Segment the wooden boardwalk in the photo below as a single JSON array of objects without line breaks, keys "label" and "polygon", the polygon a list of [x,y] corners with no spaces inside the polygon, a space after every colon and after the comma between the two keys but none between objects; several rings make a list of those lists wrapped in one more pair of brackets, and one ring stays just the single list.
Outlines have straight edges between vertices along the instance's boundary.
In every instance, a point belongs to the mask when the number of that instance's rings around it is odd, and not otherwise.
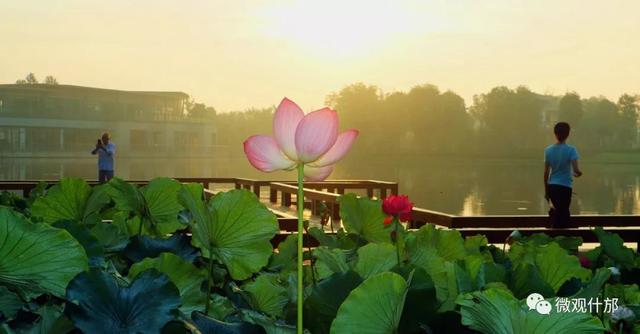
[{"label": "wooden boardwalk", "polygon": [[[503,243],[514,229],[519,229],[524,235],[543,232],[552,236],[564,235],[582,237],[585,242],[598,242],[592,229],[599,225],[608,231],[616,233],[626,242],[638,243],[640,239],[640,215],[580,215],[572,216],[572,227],[560,229],[552,228],[548,217],[543,215],[514,215],[458,216],[421,208],[413,208],[412,221],[408,223],[408,228],[418,228],[428,222],[442,228],[457,229],[464,236],[480,234],[485,235],[490,243]],[[231,189],[247,189],[256,194],[265,205],[277,215],[282,233],[273,241],[275,246],[290,233],[297,231],[297,221],[295,207],[296,202],[297,186],[294,182],[278,180],[257,180],[242,178],[176,178],[181,182],[194,182],[203,184],[206,196],[213,196],[216,192]],[[330,218],[335,230],[341,226],[338,199],[342,194],[353,193],[371,198],[383,199],[390,195],[399,193],[398,183],[372,180],[333,180],[321,182],[305,182],[305,219],[310,221],[310,226],[320,226],[321,212],[325,218]],[[17,191],[27,195],[40,181],[0,181],[0,191],[5,190]],[[131,180],[127,182],[141,185],[147,184],[148,180]],[[57,183],[57,180],[44,181],[51,185]],[[315,240],[308,239],[309,246],[313,246]],[[98,184],[92,180],[87,182],[92,185]],[[324,230],[331,230],[327,225]]]}]

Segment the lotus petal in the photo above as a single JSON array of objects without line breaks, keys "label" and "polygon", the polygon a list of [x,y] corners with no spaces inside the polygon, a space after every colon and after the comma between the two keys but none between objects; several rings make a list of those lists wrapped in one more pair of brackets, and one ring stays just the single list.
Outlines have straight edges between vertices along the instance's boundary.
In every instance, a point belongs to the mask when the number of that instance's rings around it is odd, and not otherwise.
[{"label": "lotus petal", "polygon": [[300,122],[296,130],[295,139],[295,143],[298,161],[304,163],[313,162],[329,151],[336,141],[338,136],[338,117],[336,112],[328,108],[324,108],[307,114]]},{"label": "lotus petal", "polygon": [[309,165],[316,167],[321,167],[335,164],[337,162],[343,158],[350,149],[353,143],[357,137],[360,132],[356,130],[352,129],[346,131],[339,134],[335,143],[331,149],[316,161]]},{"label": "lotus petal", "polygon": [[273,131],[276,142],[285,155],[294,161],[297,160],[295,141],[295,137],[297,126],[304,117],[304,113],[298,105],[287,98],[284,98],[276,109],[273,120]]},{"label": "lotus petal", "polygon": [[285,157],[285,156],[281,151],[275,139],[271,137],[262,135],[255,135],[247,139],[244,143],[244,150],[250,163],[256,168],[265,172],[269,172],[286,169],[293,167],[295,163]]},{"label": "lotus petal", "polygon": [[317,167],[305,166],[304,171],[304,176],[306,181],[322,181],[326,179],[332,172],[333,170],[333,166]]}]

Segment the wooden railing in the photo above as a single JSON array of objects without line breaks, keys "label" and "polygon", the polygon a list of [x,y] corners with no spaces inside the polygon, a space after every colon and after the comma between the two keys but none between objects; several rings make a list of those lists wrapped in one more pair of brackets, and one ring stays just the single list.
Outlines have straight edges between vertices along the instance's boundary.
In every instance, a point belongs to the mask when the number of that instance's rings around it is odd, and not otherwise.
[{"label": "wooden railing", "polygon": [[[524,234],[543,232],[552,236],[562,235],[582,237],[585,242],[598,241],[591,229],[596,226],[602,226],[605,230],[616,233],[625,241],[637,243],[640,239],[640,215],[572,215],[572,228],[551,228],[549,217],[544,215],[532,215],[458,216],[420,208],[414,208],[408,227],[414,229],[429,223],[445,228],[453,228],[459,230],[463,236],[481,234],[486,236],[491,243],[502,243],[516,228]],[[347,191],[364,191],[368,197],[384,198],[389,194],[398,194],[398,183],[369,180],[336,180],[321,182],[306,182],[304,191],[306,207],[317,213],[320,201],[324,203],[334,221],[340,221],[338,198]],[[209,188],[213,185],[226,184],[238,189],[247,189],[254,192],[259,198],[263,187],[269,187],[269,201],[273,204],[278,204],[278,198],[281,206],[288,207],[294,204],[292,197],[297,194],[297,185],[290,181],[267,181],[239,178],[175,178],[181,182],[193,182],[203,184],[206,197],[214,196],[215,191]],[[271,209],[277,217],[282,233],[274,238],[274,245],[283,240],[289,233],[297,230],[297,217],[283,210]],[[0,181],[0,190],[22,191],[25,197],[40,181],[26,181]],[[148,184],[149,180],[131,180],[127,182],[139,185]],[[44,180],[49,185],[57,184],[58,180]],[[317,243],[312,238],[306,239],[310,246]],[[90,185],[98,184],[95,180],[89,180]]]}]

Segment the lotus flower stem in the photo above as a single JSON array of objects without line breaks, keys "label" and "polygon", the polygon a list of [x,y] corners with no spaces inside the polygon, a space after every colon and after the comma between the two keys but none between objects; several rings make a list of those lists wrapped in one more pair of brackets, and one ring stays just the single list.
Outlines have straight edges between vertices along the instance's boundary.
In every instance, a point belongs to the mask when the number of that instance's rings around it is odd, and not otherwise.
[{"label": "lotus flower stem", "polygon": [[400,253],[400,245],[399,241],[400,236],[399,234],[398,227],[400,224],[399,220],[396,217],[394,220],[394,225],[396,240],[396,251],[397,259],[397,263],[399,266],[401,262]]},{"label": "lotus flower stem", "polygon": [[304,299],[303,292],[303,233],[304,225],[303,221],[304,199],[303,181],[304,175],[304,164],[298,164],[297,168],[298,172],[298,186],[297,197],[298,229],[298,238],[297,261],[298,286],[297,287],[297,334],[303,334],[303,303]]}]

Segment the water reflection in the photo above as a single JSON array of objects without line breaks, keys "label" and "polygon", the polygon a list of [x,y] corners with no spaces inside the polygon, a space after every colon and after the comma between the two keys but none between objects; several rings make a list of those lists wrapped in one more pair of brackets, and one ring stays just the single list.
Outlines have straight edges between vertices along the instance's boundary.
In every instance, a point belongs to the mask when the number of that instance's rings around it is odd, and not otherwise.
[{"label": "water reflection", "polygon": [[[533,160],[465,160],[435,159],[413,160],[400,163],[385,161],[368,161],[365,165],[360,158],[350,157],[336,167],[332,179],[377,179],[399,182],[401,192],[410,196],[417,206],[449,213],[467,215],[502,214],[546,214],[548,206],[543,197],[541,162]],[[571,209],[573,213],[596,214],[640,214],[640,179],[637,165],[611,164],[591,164],[583,162],[584,176],[576,181]],[[279,172],[270,174],[259,173],[243,159],[141,159],[119,158],[116,167],[116,175],[126,179],[148,179],[159,176],[184,177],[244,177],[262,179],[295,180],[294,173]],[[56,159],[46,158],[0,159],[0,179],[56,179],[63,176],[71,176],[94,179],[97,175],[95,158],[82,158]]]}]

